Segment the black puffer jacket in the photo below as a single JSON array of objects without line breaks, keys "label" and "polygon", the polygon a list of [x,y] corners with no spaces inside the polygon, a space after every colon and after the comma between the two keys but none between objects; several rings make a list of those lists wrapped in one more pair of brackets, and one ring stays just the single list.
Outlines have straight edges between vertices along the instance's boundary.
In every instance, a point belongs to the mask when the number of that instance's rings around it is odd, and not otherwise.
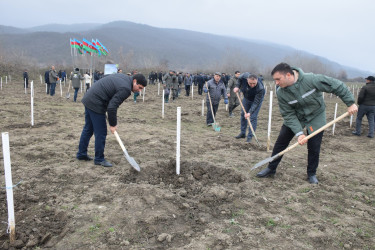
[{"label": "black puffer jacket", "polygon": [[358,96],[358,104],[361,105],[371,106],[375,106],[375,82],[371,81],[368,83],[363,87],[361,89]]},{"label": "black puffer jacket", "polygon": [[108,115],[108,121],[110,126],[117,126],[117,110],[120,105],[131,95],[132,85],[133,78],[124,74],[112,74],[114,75],[109,75],[95,82],[91,88],[87,92],[82,99],[82,103],[89,109],[97,113],[101,114],[105,114],[106,111]]}]

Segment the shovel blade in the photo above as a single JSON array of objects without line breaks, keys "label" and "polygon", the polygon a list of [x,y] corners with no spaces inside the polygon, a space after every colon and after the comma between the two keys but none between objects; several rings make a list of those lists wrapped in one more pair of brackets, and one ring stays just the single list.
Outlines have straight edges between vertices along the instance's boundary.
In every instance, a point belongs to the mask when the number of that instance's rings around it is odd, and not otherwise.
[{"label": "shovel blade", "polygon": [[139,172],[140,172],[140,168],[139,166],[133,157],[131,157],[126,153],[124,154],[126,159],[133,168]]},{"label": "shovel blade", "polygon": [[266,159],[263,160],[254,165],[253,169],[252,167],[251,170],[253,170],[268,163],[273,161],[278,158],[279,158],[279,157],[278,153],[277,155],[275,155]]},{"label": "shovel blade", "polygon": [[213,129],[217,132],[220,132],[221,131],[221,127],[216,123],[213,123],[212,125]]}]

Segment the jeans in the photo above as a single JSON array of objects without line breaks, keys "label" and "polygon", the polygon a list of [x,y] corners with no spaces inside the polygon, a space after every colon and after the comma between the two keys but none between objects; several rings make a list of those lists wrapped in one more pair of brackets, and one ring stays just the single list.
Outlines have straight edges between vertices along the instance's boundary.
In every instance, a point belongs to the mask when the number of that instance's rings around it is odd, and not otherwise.
[{"label": "jeans", "polygon": [[[214,120],[212,116],[211,107],[209,100],[207,103],[207,110],[206,123],[207,125],[210,124],[214,123]],[[216,117],[216,113],[218,109],[219,105],[219,102],[218,104],[212,104],[214,116]]]},{"label": "jeans", "polygon": [[56,82],[54,83],[50,83],[51,88],[50,91],[50,95],[53,96],[55,95]]},{"label": "jeans", "polygon": [[[248,126],[249,129],[249,131],[247,137],[248,138],[252,138],[253,136],[252,132],[249,125],[248,125],[247,118],[246,120],[244,116],[244,112],[242,109],[241,116],[241,134],[246,134],[246,130]],[[263,98],[261,102],[258,106],[254,112],[250,114],[250,121],[253,128],[254,132],[256,131],[257,123],[257,117],[263,101]],[[253,102],[245,98],[243,98],[242,102],[244,107],[247,112],[249,112],[250,109],[253,103]]]},{"label": "jeans", "polygon": [[374,137],[374,122],[375,110],[375,106],[361,105],[359,105],[359,107],[356,120],[356,130],[357,134],[361,134],[361,130],[362,120],[364,116],[365,115],[366,115],[368,120],[369,126],[368,136],[370,137]]},{"label": "jeans", "polygon": [[[321,144],[324,130],[308,140],[307,144],[308,154],[307,176],[315,175],[318,167]],[[295,136],[293,132],[288,126],[282,125],[280,132],[273,149],[272,156],[276,155],[282,151],[287,148],[290,142]],[[283,156],[282,156],[277,159],[269,163],[268,168],[275,171]]]},{"label": "jeans", "polygon": [[107,133],[107,129],[106,118],[105,114],[99,114],[85,107],[85,124],[82,131],[81,135],[77,154],[77,158],[81,158],[87,155],[87,151],[90,139],[94,133],[95,136],[95,162],[102,162],[104,159],[104,151]]},{"label": "jeans", "polygon": [[80,88],[74,88],[75,92],[74,90],[74,102],[76,102],[77,96],[79,89]]}]

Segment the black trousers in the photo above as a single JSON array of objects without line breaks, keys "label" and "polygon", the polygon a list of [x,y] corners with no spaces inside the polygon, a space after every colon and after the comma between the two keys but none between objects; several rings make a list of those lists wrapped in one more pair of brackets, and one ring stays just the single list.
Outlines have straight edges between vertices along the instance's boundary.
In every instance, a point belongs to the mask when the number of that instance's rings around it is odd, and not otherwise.
[{"label": "black trousers", "polygon": [[[207,112],[206,121],[207,125],[210,124],[214,123],[214,120],[212,115],[211,106],[209,101],[207,101]],[[218,109],[219,105],[219,102],[218,104],[212,104],[213,111],[215,118],[216,121],[216,113]]]},{"label": "black trousers", "polygon": [[203,83],[198,83],[198,94],[201,95],[202,95],[203,87]]},{"label": "black trousers", "polygon": [[[315,175],[319,164],[319,159],[321,144],[324,130],[313,137],[308,140],[307,145],[308,153],[308,157],[307,172],[308,176]],[[295,135],[292,130],[288,126],[282,125],[280,132],[273,149],[272,156],[276,155],[288,147],[289,144]],[[282,158],[282,156],[277,159],[269,163],[268,168],[275,171]]]}]

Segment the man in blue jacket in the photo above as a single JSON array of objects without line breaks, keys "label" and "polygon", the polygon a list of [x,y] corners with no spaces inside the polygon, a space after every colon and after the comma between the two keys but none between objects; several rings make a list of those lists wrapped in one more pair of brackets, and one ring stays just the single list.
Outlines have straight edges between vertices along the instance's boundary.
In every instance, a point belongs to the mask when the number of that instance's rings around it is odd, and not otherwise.
[{"label": "man in blue jacket", "polygon": [[253,135],[247,121],[248,117],[255,132],[257,125],[257,119],[260,108],[264,99],[265,91],[264,87],[261,81],[258,81],[258,77],[255,75],[247,72],[241,75],[240,74],[236,87],[232,90],[236,93],[238,93],[240,89],[243,93],[244,97],[242,101],[246,114],[242,109],[241,116],[241,131],[239,135],[235,137],[236,139],[245,138],[246,136],[246,130],[249,126],[249,131],[247,137],[247,142],[251,142]]},{"label": "man in blue jacket", "polygon": [[145,76],[141,74],[137,74],[131,77],[124,74],[112,74],[114,75],[109,75],[97,81],[86,93],[82,99],[82,102],[85,107],[85,124],[81,135],[77,154],[76,156],[78,160],[90,161],[92,159],[87,153],[89,142],[93,134],[95,135],[95,157],[94,161],[95,165],[100,165],[106,167],[112,167],[112,164],[104,159],[104,150],[107,133],[106,112],[108,116],[109,129],[113,134],[117,129],[117,109],[131,94],[131,92],[138,92],[144,88],[147,84]]}]

